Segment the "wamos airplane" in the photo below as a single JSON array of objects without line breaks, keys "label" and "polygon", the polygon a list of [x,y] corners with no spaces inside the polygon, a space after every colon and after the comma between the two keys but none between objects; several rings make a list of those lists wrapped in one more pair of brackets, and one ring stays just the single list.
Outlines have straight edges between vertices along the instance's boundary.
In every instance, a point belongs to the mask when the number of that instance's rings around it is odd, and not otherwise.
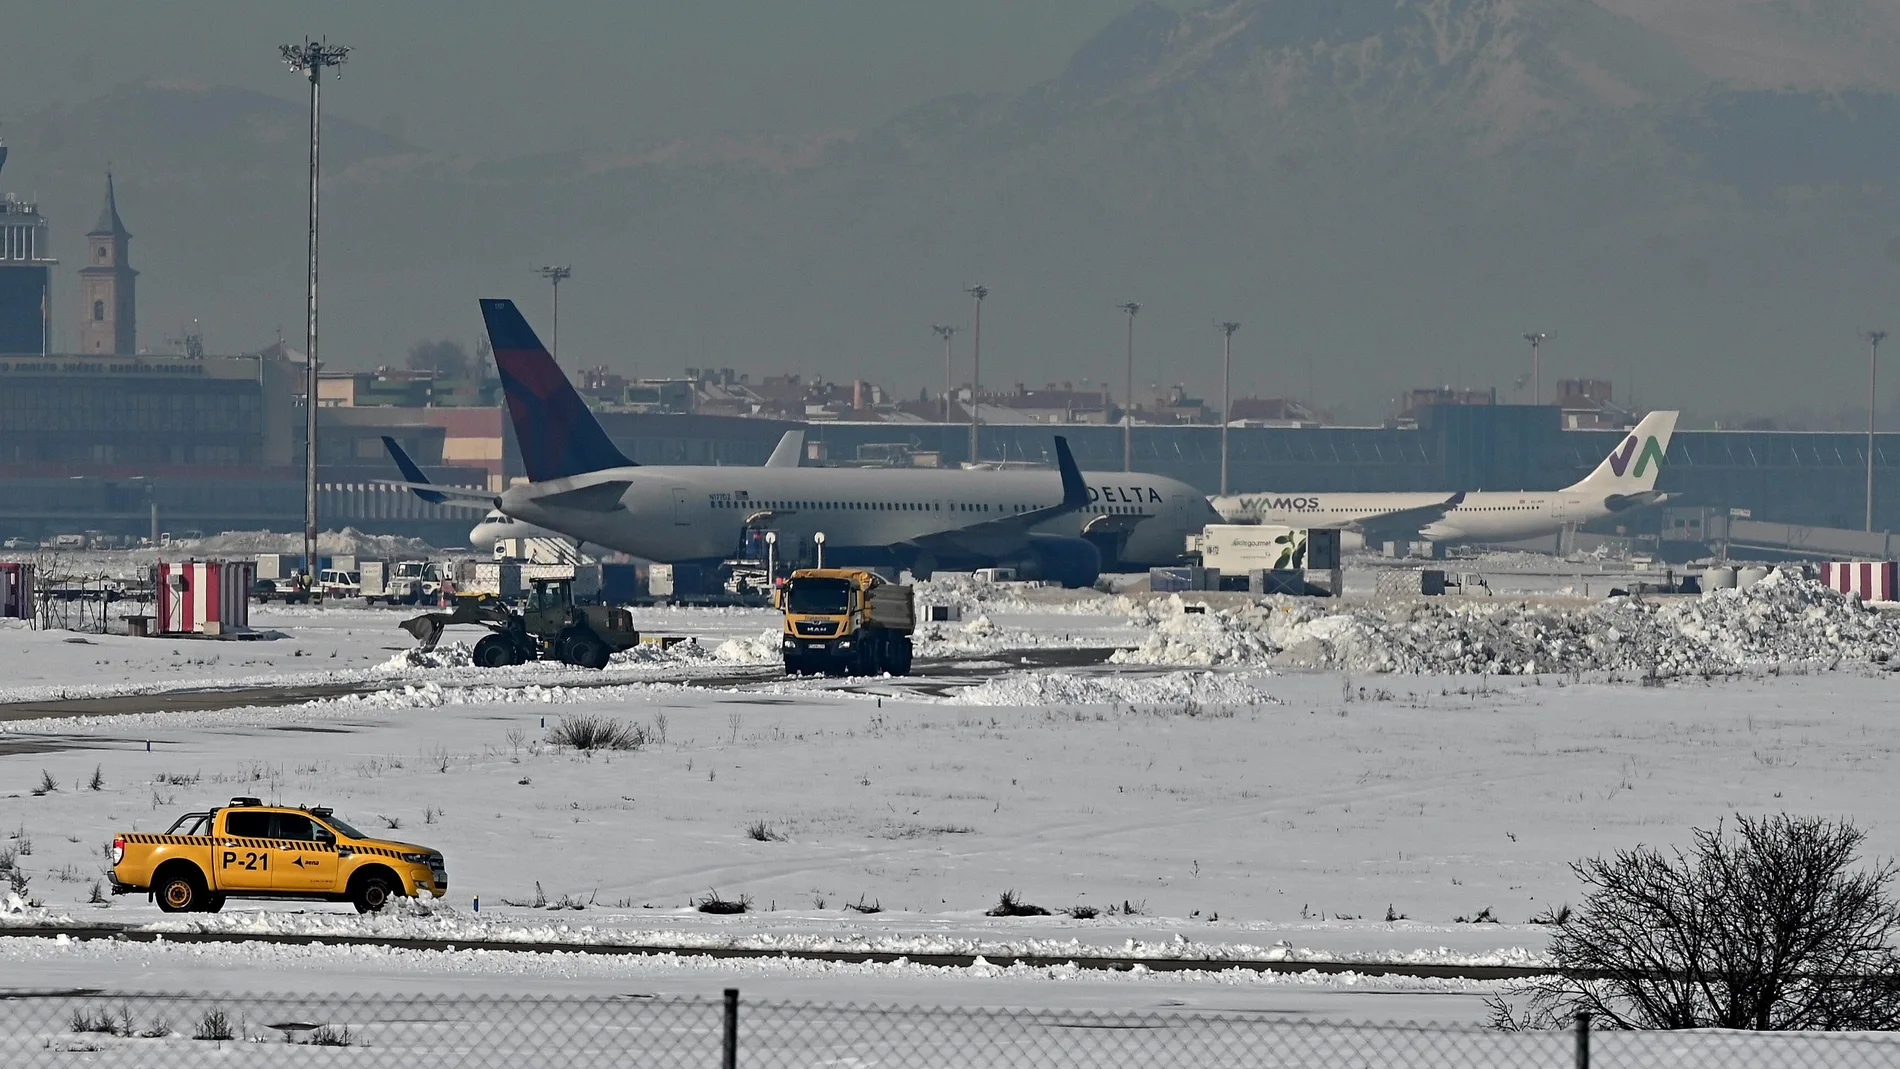
[{"label": "wamos airplane", "polygon": [[1672,411],[1650,412],[1585,479],[1558,491],[1439,493],[1256,493],[1211,498],[1224,522],[1339,528],[1361,537],[1366,544],[1424,539],[1440,542],[1509,542],[1554,534],[1571,524],[1583,524],[1665,500],[1655,487],[1679,413]]},{"label": "wamos airplane", "polygon": [[826,564],[902,567],[918,575],[988,566],[1014,567],[1021,576],[1086,587],[1107,568],[1134,569],[1179,561],[1187,534],[1219,519],[1203,495],[1179,480],[1143,473],[1082,473],[1062,437],[1054,440],[1058,471],[968,471],[945,469],[770,468],[635,465],[620,453],[511,301],[488,299],[480,303],[528,479],[497,496],[402,483],[452,496],[487,501],[511,518],[656,562],[716,564],[732,555],[749,532],[774,531],[787,558],[823,534]]}]

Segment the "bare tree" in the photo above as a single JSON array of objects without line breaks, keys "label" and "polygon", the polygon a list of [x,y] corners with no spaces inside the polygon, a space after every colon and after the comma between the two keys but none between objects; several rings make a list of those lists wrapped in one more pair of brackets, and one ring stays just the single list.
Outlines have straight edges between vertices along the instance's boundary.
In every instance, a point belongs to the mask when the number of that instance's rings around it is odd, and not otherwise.
[{"label": "bare tree", "polygon": [[1560,924],[1550,950],[1557,972],[1492,1001],[1494,1023],[1506,1028],[1558,1025],[1586,1011],[1602,1023],[1625,1028],[1720,1028],[1754,1030],[1885,1030],[1900,1027],[1900,959],[1892,945],[1900,931],[1900,909],[1887,893],[1897,871],[1890,860],[1853,872],[1865,835],[1850,822],[1783,814],[1755,819],[1737,816],[1734,832],[1694,830],[1695,844],[1688,852],[1641,847],[1575,863],[1571,868],[1589,889],[1585,904]]},{"label": "bare tree", "polygon": [[434,371],[438,378],[451,379],[467,377],[470,369],[470,361],[466,350],[457,342],[447,339],[437,341],[422,340],[411,346],[407,358],[407,366],[412,370]]}]

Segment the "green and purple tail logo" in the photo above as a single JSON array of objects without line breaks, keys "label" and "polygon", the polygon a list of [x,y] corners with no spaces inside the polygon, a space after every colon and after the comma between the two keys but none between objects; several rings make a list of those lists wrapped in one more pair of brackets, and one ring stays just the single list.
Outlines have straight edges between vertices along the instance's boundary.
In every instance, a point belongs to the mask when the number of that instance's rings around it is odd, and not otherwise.
[{"label": "green and purple tail logo", "polygon": [[1637,435],[1629,435],[1619,448],[1609,456],[1608,461],[1616,476],[1623,477],[1628,467],[1633,454],[1637,458],[1632,476],[1639,479],[1643,476],[1652,458],[1659,470],[1664,461],[1664,452],[1655,436],[1647,436],[1644,440],[1640,454],[1637,456]]}]

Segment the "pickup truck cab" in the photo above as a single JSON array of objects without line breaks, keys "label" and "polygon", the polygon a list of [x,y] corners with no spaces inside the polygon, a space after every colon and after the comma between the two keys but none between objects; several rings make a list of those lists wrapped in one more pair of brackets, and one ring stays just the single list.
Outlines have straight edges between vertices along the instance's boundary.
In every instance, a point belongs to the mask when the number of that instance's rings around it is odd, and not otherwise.
[{"label": "pickup truck cab", "polygon": [[426,847],[374,838],[338,819],[330,809],[265,806],[257,798],[239,797],[226,806],[183,815],[163,834],[123,832],[112,839],[112,893],[149,893],[164,912],[217,912],[229,897],[353,902],[360,913],[382,910],[392,895],[446,894],[447,878],[443,854]]},{"label": "pickup truck cab", "polygon": [[322,597],[326,600],[341,600],[358,596],[361,590],[360,573],[336,569],[331,569],[320,572],[319,585]]}]

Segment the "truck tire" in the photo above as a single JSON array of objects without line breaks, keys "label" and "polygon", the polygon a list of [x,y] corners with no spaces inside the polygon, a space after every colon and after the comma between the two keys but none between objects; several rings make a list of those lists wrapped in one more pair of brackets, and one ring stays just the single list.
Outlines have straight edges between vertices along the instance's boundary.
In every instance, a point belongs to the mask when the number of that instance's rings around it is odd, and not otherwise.
[{"label": "truck tire", "polygon": [[226,895],[221,893],[212,893],[207,895],[204,902],[203,911],[210,913],[219,913],[226,902]]},{"label": "truck tire", "polygon": [[380,870],[371,870],[352,881],[350,891],[351,900],[359,913],[369,913],[382,911],[396,891],[390,875]]},{"label": "truck tire", "polygon": [[168,913],[176,913],[200,911],[204,909],[208,895],[203,875],[194,865],[169,866],[153,884],[154,897],[161,911]]},{"label": "truck tire", "polygon": [[478,640],[472,652],[472,660],[475,665],[485,668],[500,668],[516,663],[516,653],[511,642],[502,636],[492,633]]},{"label": "truck tire", "polygon": [[908,676],[911,672],[913,653],[913,643],[909,636],[898,635],[892,637],[887,663],[887,669],[894,676]]}]

